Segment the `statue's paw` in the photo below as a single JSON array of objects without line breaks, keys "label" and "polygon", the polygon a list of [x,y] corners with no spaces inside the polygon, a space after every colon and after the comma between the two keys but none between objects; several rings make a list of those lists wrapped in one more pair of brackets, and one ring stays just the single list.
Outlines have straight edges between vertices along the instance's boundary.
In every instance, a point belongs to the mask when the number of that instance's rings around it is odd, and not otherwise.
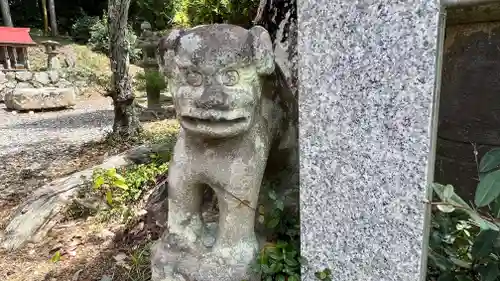
[{"label": "statue's paw", "polygon": [[237,264],[254,262],[258,254],[259,248],[259,244],[256,237],[250,237],[246,239],[242,239],[238,242],[224,245],[216,243],[212,249],[211,253],[216,255],[226,260],[230,263],[239,263]]},{"label": "statue's paw", "polygon": [[254,281],[260,280],[260,275],[252,270],[252,266],[255,261],[255,257],[251,259],[244,261],[222,256],[218,253],[211,252],[203,255],[199,261],[199,269],[192,275],[194,280],[200,280],[237,281],[245,280]]},{"label": "statue's paw", "polygon": [[182,253],[190,253],[194,255],[198,255],[202,253],[203,249],[200,245],[199,239],[195,240],[189,239],[179,234],[173,233],[169,233],[165,238],[164,242],[166,247],[171,251]]}]

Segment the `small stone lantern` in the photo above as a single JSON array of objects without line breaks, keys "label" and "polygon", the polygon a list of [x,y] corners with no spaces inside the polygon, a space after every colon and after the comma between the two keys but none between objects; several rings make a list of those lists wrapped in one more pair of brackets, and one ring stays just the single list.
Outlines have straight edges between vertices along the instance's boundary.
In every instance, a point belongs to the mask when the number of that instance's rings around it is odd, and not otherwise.
[{"label": "small stone lantern", "polygon": [[56,69],[60,68],[60,66],[59,61],[57,57],[58,53],[59,53],[57,49],[60,45],[60,43],[50,40],[47,40],[40,43],[45,46],[45,50],[48,57],[47,65],[47,69]]}]

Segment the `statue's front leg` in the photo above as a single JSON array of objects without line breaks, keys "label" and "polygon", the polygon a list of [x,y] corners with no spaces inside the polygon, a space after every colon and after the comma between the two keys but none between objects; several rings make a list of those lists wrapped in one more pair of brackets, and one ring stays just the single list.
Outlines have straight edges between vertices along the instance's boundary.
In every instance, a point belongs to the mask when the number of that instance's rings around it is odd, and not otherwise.
[{"label": "statue's front leg", "polygon": [[199,256],[203,251],[199,242],[203,227],[200,211],[202,199],[202,189],[199,183],[194,180],[195,176],[187,166],[172,163],[169,170],[168,193],[168,217],[167,228],[163,235],[154,245],[152,251],[152,281],[188,281],[182,273],[182,267],[181,262],[192,256]]},{"label": "statue's front leg", "polygon": [[227,186],[222,190],[215,191],[219,200],[219,224],[218,233],[214,247],[214,251],[219,251],[222,255],[226,255],[227,251],[222,249],[238,248],[241,243],[253,246],[251,247],[244,247],[248,249],[252,248],[257,250],[258,246],[254,228],[255,216],[257,205],[258,196],[260,188],[260,181],[257,183],[255,179],[251,184],[246,184],[242,181],[240,186]]},{"label": "statue's front leg", "polygon": [[182,248],[186,247],[191,250],[199,247],[198,240],[203,228],[203,224],[201,216],[201,208],[203,197],[203,192],[202,185],[194,180],[182,165],[170,167],[169,173],[168,200],[168,211],[167,232],[171,239],[176,240],[170,242]]},{"label": "statue's front leg", "polygon": [[219,222],[216,240],[211,252],[207,253],[200,263],[199,275],[192,280],[200,280],[203,275],[217,276],[217,280],[231,281],[252,280],[260,280],[258,274],[252,271],[252,266],[256,260],[259,249],[259,244],[254,229],[255,213],[261,181],[261,175],[258,173],[245,175],[242,177],[235,173],[230,176],[239,178],[232,178],[230,182],[233,183],[224,187],[214,188],[219,204]]}]

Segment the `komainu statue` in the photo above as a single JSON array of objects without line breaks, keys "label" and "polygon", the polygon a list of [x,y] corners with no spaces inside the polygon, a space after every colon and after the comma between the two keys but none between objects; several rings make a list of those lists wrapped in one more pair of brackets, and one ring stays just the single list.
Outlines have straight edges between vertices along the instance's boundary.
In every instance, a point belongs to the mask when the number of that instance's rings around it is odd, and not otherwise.
[{"label": "komainu statue", "polygon": [[[297,101],[284,84],[283,73],[275,62],[271,39],[267,31],[259,25],[249,29],[226,24],[200,26],[185,30],[172,30],[169,35],[161,39],[158,48],[160,67],[167,80],[181,128],[169,168],[168,181],[168,219],[166,231],[153,247],[152,266],[153,281],[228,281],[259,280],[250,268],[259,251],[259,242],[255,230],[255,218],[263,176],[271,166],[269,157],[296,145]],[[213,190],[218,202],[219,218],[215,225],[204,222],[200,209],[203,201],[203,190],[207,186]]]}]

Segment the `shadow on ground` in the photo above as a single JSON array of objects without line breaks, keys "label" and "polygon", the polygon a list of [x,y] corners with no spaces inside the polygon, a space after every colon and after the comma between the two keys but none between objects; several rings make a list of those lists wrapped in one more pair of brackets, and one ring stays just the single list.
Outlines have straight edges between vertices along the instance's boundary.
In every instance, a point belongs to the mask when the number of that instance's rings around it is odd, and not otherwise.
[{"label": "shadow on ground", "polygon": [[[71,114],[71,112],[64,112],[65,115],[45,118],[39,120],[8,126],[5,128],[18,129],[52,129],[57,130],[63,128],[71,129],[86,128],[92,128],[103,127],[111,124],[114,117],[114,113],[113,110],[93,110],[93,111]],[[40,114],[39,112],[34,114]]]},{"label": "shadow on ground", "polygon": [[[90,142],[83,144],[75,144],[61,141],[57,139],[49,139],[23,145],[22,150],[12,152],[4,155],[0,155],[0,196],[0,200],[13,201],[19,201],[34,190],[40,187],[53,179],[63,177],[75,172],[88,168],[103,161],[106,156],[118,153],[129,147],[127,146],[114,146],[104,140]],[[5,148],[0,146],[0,151]]]}]

